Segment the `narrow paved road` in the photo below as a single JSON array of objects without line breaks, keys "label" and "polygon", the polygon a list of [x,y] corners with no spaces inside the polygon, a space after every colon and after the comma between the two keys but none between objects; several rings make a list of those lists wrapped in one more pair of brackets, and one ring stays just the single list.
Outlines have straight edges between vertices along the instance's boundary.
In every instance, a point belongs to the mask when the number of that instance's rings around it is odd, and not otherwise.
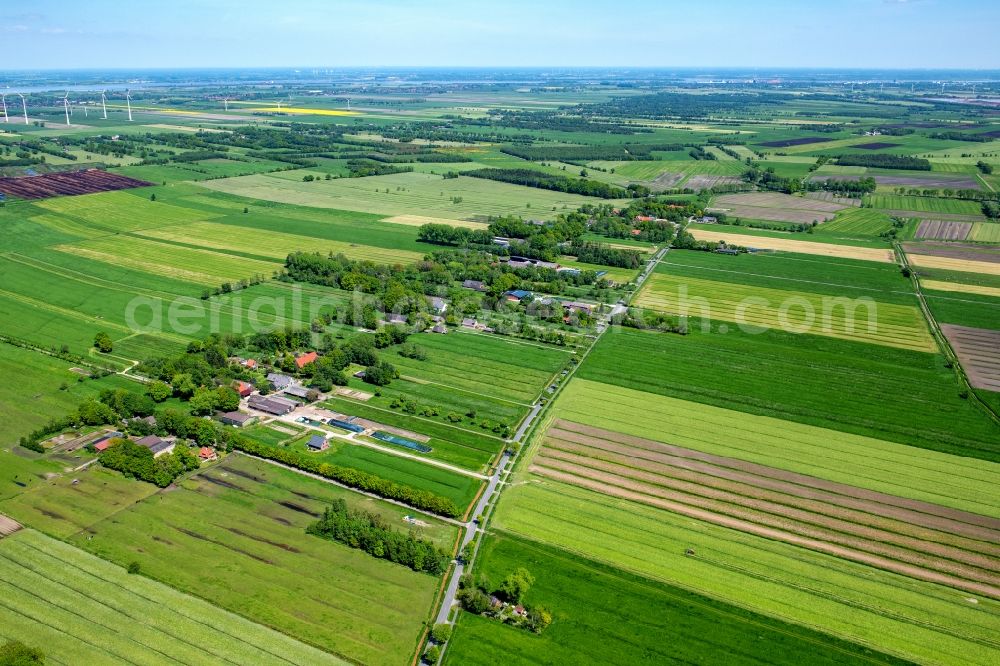
[{"label": "narrow paved road", "polygon": [[[516,443],[524,445],[524,439],[539,416],[547,405],[552,403],[557,395],[573,376],[576,370],[603,335],[611,326],[611,316],[626,310],[631,299],[620,301],[598,322],[593,344],[584,351],[580,358],[580,363],[573,366],[560,382],[555,393],[548,397],[545,404],[538,401],[511,440]],[[472,514],[472,520],[465,524],[466,532],[462,540],[460,551],[478,534],[485,531],[485,526],[476,522],[476,517],[482,517],[485,524],[489,517],[484,514],[493,496],[501,490],[505,477],[511,473],[513,458],[506,452],[501,459],[496,471],[490,478],[487,488]],[[437,624],[450,623],[450,615],[456,603],[459,581],[467,568],[471,569],[477,555],[481,541],[469,561],[456,560],[455,570],[447,588],[435,621]],[[660,261],[667,254],[667,248],[662,248],[651,257],[643,271],[636,281],[635,295]],[[446,642],[442,651],[448,647]]]}]

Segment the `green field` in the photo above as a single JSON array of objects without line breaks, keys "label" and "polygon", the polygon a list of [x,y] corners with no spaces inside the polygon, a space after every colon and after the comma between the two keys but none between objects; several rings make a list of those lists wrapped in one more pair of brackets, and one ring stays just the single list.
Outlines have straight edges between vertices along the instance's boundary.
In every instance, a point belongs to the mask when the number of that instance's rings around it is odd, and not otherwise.
[{"label": "green field", "polygon": [[[397,664],[409,660],[440,581],[433,577],[305,533],[304,528],[334,498],[344,498],[352,505],[379,512],[402,528],[405,510],[272,465],[236,455],[188,480],[175,490],[161,491],[76,535],[72,540],[81,547],[120,565],[138,560],[145,575],[320,648],[350,659],[375,664]],[[453,528],[429,519],[426,535],[450,549],[456,535]]]},{"label": "green field", "polygon": [[553,623],[539,636],[463,612],[446,654],[446,664],[494,664],[499,653],[506,664],[637,663],[816,664],[892,663],[894,659],[808,629],[762,616],[670,585],[665,585],[580,556],[504,533],[484,541],[476,569],[495,582],[517,567],[526,567],[536,579],[527,596],[528,603],[548,608],[554,615]]},{"label": "green field", "polygon": [[[764,415],[939,451],[999,460],[996,427],[982,412],[962,397],[953,370],[947,367],[942,356],[815,336],[804,336],[774,332],[751,336],[734,330],[725,334],[695,330],[684,336],[615,328],[605,334],[578,372],[578,377],[754,414]],[[928,298],[937,315],[938,299]]]},{"label": "green field", "polygon": [[1000,243],[1000,223],[977,223],[974,224],[967,240],[978,242],[996,243]]},{"label": "green field", "polygon": [[341,664],[348,663],[273,630],[140,575],[130,575],[120,567],[29,529],[0,540],[0,640],[18,640],[42,650],[50,663],[129,664],[195,663],[200,664],[264,663],[311,664]]},{"label": "green field", "polygon": [[460,511],[464,511],[479,492],[482,482],[478,479],[414,460],[394,455],[372,448],[347,442],[337,438],[330,439],[330,448],[321,452],[309,452],[306,442],[315,432],[309,432],[301,438],[287,444],[289,449],[332,464],[358,469],[415,489],[424,490],[452,500]]},{"label": "green field", "polygon": [[837,214],[836,218],[819,226],[816,232],[833,232],[849,234],[857,234],[867,236],[876,236],[892,228],[891,218],[884,213],[872,209],[850,208]]},{"label": "green field", "polygon": [[335,208],[387,215],[418,214],[435,217],[464,219],[495,215],[520,215],[525,217],[552,218],[556,213],[571,211],[586,203],[595,203],[601,200],[581,196],[525,187],[476,178],[445,179],[429,174],[415,172],[363,178],[346,178],[327,181],[302,182],[288,179],[294,172],[288,172],[283,179],[268,174],[210,181],[201,184],[205,188],[246,197],[323,208]]},{"label": "green field", "polygon": [[[918,662],[961,665],[993,663],[997,648],[996,629],[1000,620],[1000,606],[994,600],[980,599],[974,605],[953,590],[878,570],[778,542],[707,524],[646,506],[559,483],[530,477],[504,494],[493,523],[522,537],[537,541],[759,613],[837,636],[852,642]],[[696,556],[684,555],[690,548]]]},{"label": "green field", "polygon": [[[560,394],[556,414],[565,419],[723,456],[733,457],[838,482],[996,517],[1000,515],[996,494],[1000,477],[1000,463],[958,456],[765,416],[750,414],[598,382],[576,378]],[[985,447],[995,447],[995,440],[987,440]]]},{"label": "green field", "polygon": [[57,358],[0,342],[0,376],[9,380],[0,383],[0,413],[7,415],[17,414],[17,418],[0,418],[0,449],[5,449],[15,443],[21,437],[54,418],[63,416],[74,409],[85,399],[99,394],[102,389],[121,387],[136,387],[137,383],[118,376],[81,380],[82,375],[69,370],[74,364]]},{"label": "green field", "polygon": [[757,286],[748,286],[731,282],[670,275],[658,271],[652,275],[643,286],[634,302],[637,306],[693,318],[705,318],[735,323],[746,331],[778,329],[793,333],[816,335],[926,352],[935,352],[937,348],[917,306],[874,301],[870,296],[822,296],[806,290],[779,289]]},{"label": "green field", "polygon": [[940,198],[917,196],[878,194],[866,195],[865,201],[868,206],[878,209],[899,210],[952,214],[981,215],[981,208],[978,202],[959,199]]}]

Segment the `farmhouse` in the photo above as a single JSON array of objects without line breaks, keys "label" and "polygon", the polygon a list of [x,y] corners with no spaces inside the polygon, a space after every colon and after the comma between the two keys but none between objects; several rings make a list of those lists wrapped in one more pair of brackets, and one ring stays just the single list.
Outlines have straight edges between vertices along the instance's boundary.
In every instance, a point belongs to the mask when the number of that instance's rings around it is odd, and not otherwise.
[{"label": "farmhouse", "polygon": [[233,411],[221,415],[219,419],[223,424],[238,427],[242,427],[256,421],[256,417],[246,413],[237,411]]},{"label": "farmhouse", "polygon": [[283,374],[273,373],[268,373],[267,378],[268,382],[272,384],[276,390],[282,390],[287,387],[293,382],[292,377]]},{"label": "farmhouse", "polygon": [[248,400],[248,407],[256,410],[275,415],[284,415],[293,411],[297,405],[293,401],[276,396],[265,396],[253,395]]},{"label": "farmhouse", "polygon": [[482,292],[486,291],[486,286],[482,281],[476,280],[465,280],[462,284],[463,288],[471,289],[477,291]]},{"label": "farmhouse", "polygon": [[171,439],[162,439],[155,435],[148,435],[135,441],[136,444],[149,448],[155,457],[171,452],[175,446],[175,441]]},{"label": "farmhouse", "polygon": [[406,324],[408,321],[406,316],[402,314],[389,314],[387,322],[390,324]]},{"label": "farmhouse", "polygon": [[198,457],[203,461],[209,461],[214,460],[218,457],[216,452],[213,448],[207,447],[201,447],[199,450]]},{"label": "farmhouse", "polygon": [[295,360],[296,365],[300,370],[306,366],[316,361],[319,355],[314,351],[298,355]]},{"label": "farmhouse", "polygon": [[572,312],[583,312],[589,315],[593,313],[594,306],[590,304],[572,301],[566,301],[562,303],[563,309]]},{"label": "farmhouse", "polygon": [[433,311],[440,314],[446,311],[447,307],[447,302],[443,299],[439,297],[429,297],[428,300],[429,305],[432,310]]},{"label": "farmhouse", "polygon": [[102,436],[93,442],[94,449],[100,452],[106,450],[111,444],[113,440],[125,436],[119,431],[113,431]]},{"label": "farmhouse", "polygon": [[323,435],[313,435],[307,442],[307,447],[312,451],[319,451],[326,450],[329,446],[328,440]]},{"label": "farmhouse", "polygon": [[447,328],[444,324],[437,324],[431,329],[433,333],[444,334],[448,333]]},{"label": "farmhouse", "polygon": [[246,382],[241,381],[237,381],[234,388],[241,397],[247,397],[251,395],[254,389],[252,385]]}]

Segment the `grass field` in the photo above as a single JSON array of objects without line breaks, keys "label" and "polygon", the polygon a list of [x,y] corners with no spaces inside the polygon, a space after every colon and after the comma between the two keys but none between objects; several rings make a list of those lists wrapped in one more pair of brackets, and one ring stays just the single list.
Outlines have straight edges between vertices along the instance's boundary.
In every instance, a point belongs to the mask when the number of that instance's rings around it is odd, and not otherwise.
[{"label": "grass field", "polygon": [[892,254],[888,249],[881,249],[842,244],[837,242],[823,242],[815,235],[806,236],[811,240],[797,240],[801,236],[783,235],[770,235],[748,231],[744,233],[735,233],[729,230],[721,231],[716,230],[710,225],[692,225],[687,229],[697,240],[714,241],[724,241],[729,244],[741,246],[842,258],[849,258],[869,261],[888,262],[893,261]]},{"label": "grass field", "polygon": [[139,575],[130,575],[122,568],[31,530],[23,530],[0,540],[0,639],[17,640],[42,649],[49,663],[132,664],[192,663],[203,664],[261,663],[314,664],[344,664],[341,660],[273,630]]},{"label": "grass field", "polygon": [[866,205],[877,209],[900,210],[950,214],[977,215],[981,214],[981,208],[979,203],[973,201],[958,199],[882,194],[873,194],[865,196]]},{"label": "grass field", "polygon": [[751,414],[576,378],[561,394],[556,415],[572,421],[682,446],[712,454],[736,458],[829,480],[999,518],[1000,510],[996,501],[1000,464],[942,453],[770,417]]},{"label": "grass field", "polygon": [[138,386],[135,382],[116,376],[80,381],[82,375],[69,371],[73,364],[57,358],[0,342],[0,377],[9,378],[7,382],[0,382],[0,413],[8,415],[17,414],[17,418],[0,418],[0,448],[7,448],[23,436],[57,416],[62,416],[71,411],[86,398],[95,396],[107,388],[128,387],[133,388]]},{"label": "grass field", "polygon": [[492,581],[500,580],[516,567],[526,567],[537,579],[527,595],[528,603],[552,610],[554,623],[539,636],[467,613],[462,614],[446,654],[446,664],[494,664],[496,655],[502,653],[505,664],[602,663],[705,663],[756,664],[761,663],[816,664],[891,663],[892,659],[811,630],[758,615],[673,586],[660,584],[605,564],[505,533],[488,538],[481,547],[477,568]]},{"label": "grass field", "polygon": [[647,280],[634,302],[637,306],[693,318],[707,318],[735,323],[748,331],[778,328],[787,332],[826,336],[933,353],[937,348],[917,306],[880,303],[869,297],[853,297],[864,301],[841,297],[821,296],[806,290],[777,289],[682,276],[675,276],[657,272]]},{"label": "grass field", "polygon": [[210,222],[202,222],[142,232],[137,235],[156,240],[164,240],[200,248],[207,248],[226,253],[241,253],[283,262],[289,253],[298,251],[343,254],[354,260],[366,260],[381,264],[410,264],[421,259],[423,254],[411,251],[386,249],[350,242],[312,238],[308,236],[256,229],[250,234],[234,235],[234,227]]},{"label": "grass field", "polygon": [[911,264],[918,268],[918,272],[923,273],[923,269],[940,269],[948,271],[957,271],[967,273],[996,276],[1000,275],[1000,262],[982,261],[970,259],[919,254],[908,252],[907,256]]},{"label": "grass field", "polygon": [[336,438],[330,439],[330,447],[326,451],[310,453],[305,442],[315,432],[311,432],[301,438],[286,444],[289,449],[329,463],[361,470],[412,488],[423,490],[451,499],[460,511],[464,511],[479,492],[482,482],[477,479],[414,460],[397,456],[364,446],[352,444]]},{"label": "grass field", "polygon": [[[439,580],[342,545],[305,534],[304,528],[333,499],[342,497],[352,505],[380,512],[403,529],[404,510],[265,463],[234,455],[219,465],[206,469],[174,490],[160,492],[75,536],[72,541],[85,549],[119,564],[138,561],[146,575],[299,639],[349,659],[376,664],[397,664],[410,659]],[[425,535],[450,548],[455,536],[454,528],[431,520]]]},{"label": "grass field", "polygon": [[1000,243],[1000,224],[996,223],[975,223],[967,240],[978,242]]},{"label": "grass field", "polygon": [[114,192],[48,199],[36,204],[39,208],[84,223],[89,227],[109,232],[131,231],[209,219],[214,215],[205,212],[182,207],[158,201],[154,202],[139,194],[118,191]]},{"label": "grass field", "polygon": [[697,520],[765,537],[970,593],[1000,599],[998,568],[991,543],[1000,538],[1000,520],[987,521],[981,516],[935,505],[868,491],[845,484],[833,484],[811,477],[667,444],[565,420],[554,420],[528,469],[538,476],[662,509]]},{"label": "grass field", "polygon": [[838,213],[834,219],[818,227],[817,232],[833,232],[871,236],[876,236],[892,228],[892,222],[888,215],[872,209],[851,208]]},{"label": "grass field", "polygon": [[354,179],[348,178],[306,183],[265,175],[208,181],[201,185],[214,190],[247,197],[324,208],[335,208],[387,215],[418,214],[431,217],[473,219],[491,215],[520,215],[524,217],[550,218],[559,212],[571,211],[586,203],[596,203],[602,200],[475,178],[444,179],[433,175],[416,172]]},{"label": "grass field", "polygon": [[258,275],[269,277],[281,266],[281,262],[270,262],[246,258],[194,247],[187,247],[135,237],[116,236],[90,240],[75,244],[56,246],[58,250],[79,256],[154,274],[207,286],[217,286],[225,282],[236,281]]},{"label": "grass field", "polygon": [[869,647],[920,662],[946,664],[991,664],[998,648],[995,631],[1000,610],[996,602],[980,598],[975,605],[955,591],[778,542],[711,525],[664,511],[551,481],[521,484],[504,495],[494,522],[502,528],[526,537],[754,611],[838,636]]},{"label": "grass field", "polygon": [[[943,356],[828,338],[787,334],[775,331],[759,335],[694,331],[685,336],[615,328],[604,335],[577,374],[582,378],[763,416],[770,416],[918,447],[999,461],[996,427],[981,411],[960,396],[960,386]],[[937,298],[928,298],[937,315]]]}]

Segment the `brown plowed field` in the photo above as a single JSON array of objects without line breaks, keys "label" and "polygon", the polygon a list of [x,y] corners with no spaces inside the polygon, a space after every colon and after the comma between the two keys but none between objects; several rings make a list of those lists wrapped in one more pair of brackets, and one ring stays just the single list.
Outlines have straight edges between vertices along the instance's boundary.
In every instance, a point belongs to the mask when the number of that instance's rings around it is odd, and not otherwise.
[{"label": "brown plowed field", "polygon": [[736,519],[620,488],[554,470],[548,470],[532,465],[530,470],[559,481],[586,488],[611,496],[659,507],[685,516],[763,537],[796,545],[915,578],[994,598],[1000,598],[1000,589],[993,586],[968,581],[875,555],[855,551],[818,540],[803,537],[742,520]]},{"label": "brown plowed field", "polygon": [[762,536],[780,540],[918,578],[1000,599],[1000,520],[919,501],[889,495],[730,458],[717,456],[557,419],[549,429],[544,445],[532,462],[533,473]]},{"label": "brown plowed field", "polygon": [[70,196],[150,186],[151,183],[95,169],[75,172],[62,172],[12,178],[0,178],[0,193],[12,197],[23,199],[40,199],[58,196]]},{"label": "brown plowed field", "polygon": [[941,324],[941,328],[958,357],[972,387],[993,391],[1000,391],[1000,331],[966,327],[948,324]]},{"label": "brown plowed field", "polygon": [[918,228],[916,234],[916,238],[927,239],[950,240],[965,240],[968,236],[972,228],[972,222],[967,222],[940,220],[922,220]]}]

